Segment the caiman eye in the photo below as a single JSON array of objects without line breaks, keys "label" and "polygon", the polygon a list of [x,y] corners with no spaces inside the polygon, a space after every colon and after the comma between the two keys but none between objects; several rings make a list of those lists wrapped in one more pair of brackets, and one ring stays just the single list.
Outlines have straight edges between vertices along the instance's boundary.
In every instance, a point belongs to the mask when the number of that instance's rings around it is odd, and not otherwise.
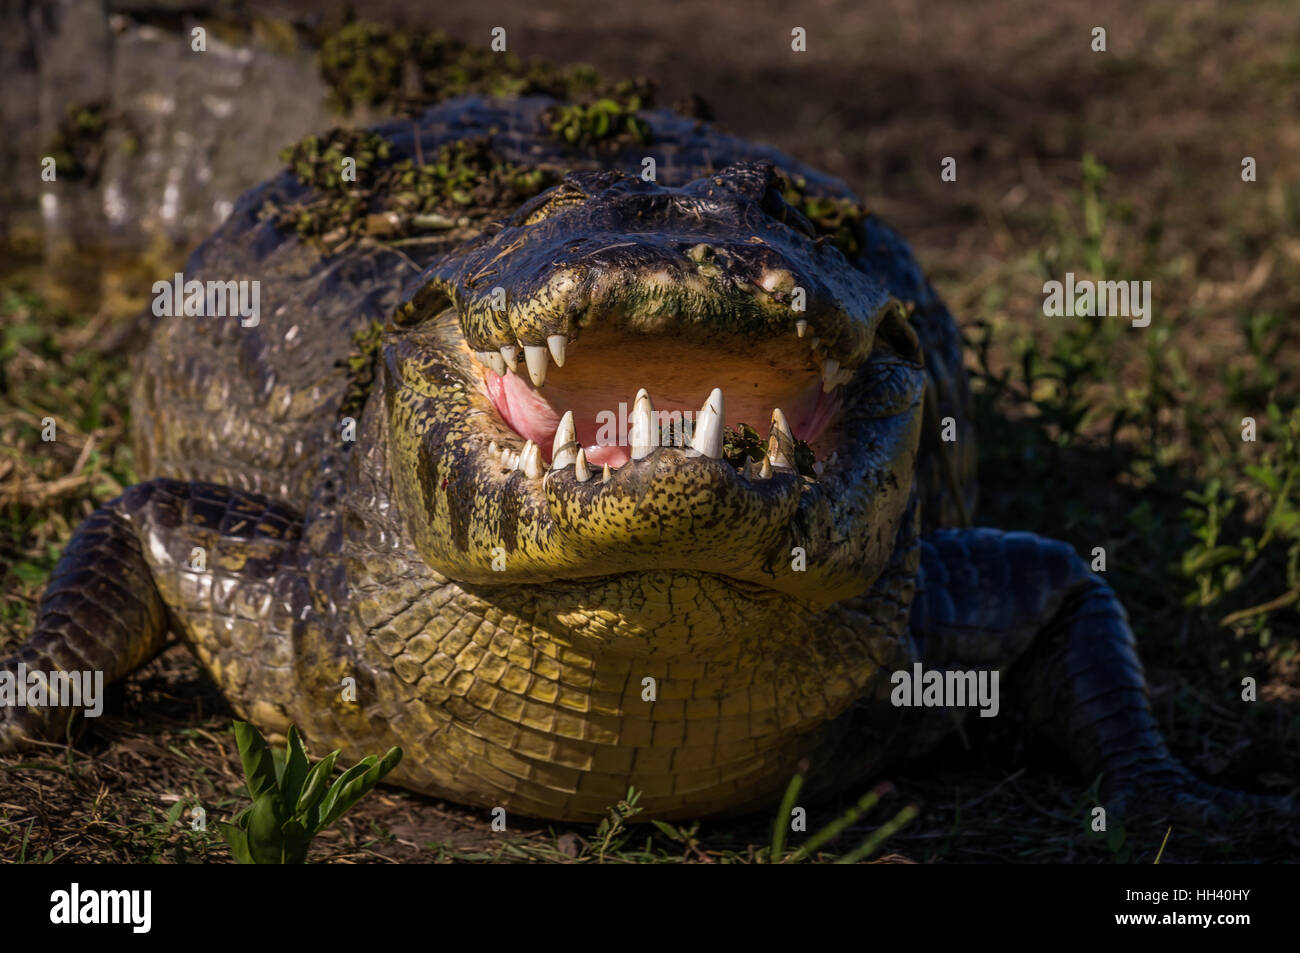
[{"label": "caiman eye", "polygon": [[392,325],[399,327],[408,327],[419,324],[437,315],[453,305],[447,285],[439,279],[432,279],[413,295],[411,299],[398,307],[392,315]]},{"label": "caiman eye", "polygon": [[811,221],[793,206],[787,202],[777,187],[773,186],[767,189],[761,204],[763,211],[777,220],[810,238],[817,238],[818,234]]},{"label": "caiman eye", "polygon": [[561,184],[539,194],[522,205],[509,219],[507,223],[511,228],[531,225],[544,220],[564,208],[579,204],[588,198],[587,192],[574,182],[566,178]]},{"label": "caiman eye", "polygon": [[886,306],[888,311],[877,328],[875,336],[876,350],[887,349],[905,360],[924,366],[924,349],[909,319],[909,309],[900,301],[893,299]]}]

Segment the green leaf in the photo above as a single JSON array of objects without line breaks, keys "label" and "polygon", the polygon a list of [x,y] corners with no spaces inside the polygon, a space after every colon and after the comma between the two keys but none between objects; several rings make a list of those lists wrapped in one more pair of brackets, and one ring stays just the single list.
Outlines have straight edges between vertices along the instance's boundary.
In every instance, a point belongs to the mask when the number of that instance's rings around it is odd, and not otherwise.
[{"label": "green leaf", "polygon": [[1244,468],[1245,473],[1250,476],[1276,496],[1281,488],[1281,480],[1277,473],[1272,469],[1256,465],[1249,465]]},{"label": "green leaf", "polygon": [[345,771],[333,784],[322,801],[320,807],[320,820],[313,833],[319,833],[343,812],[333,813],[339,799],[346,788],[355,780],[364,776],[367,771],[378,761],[377,756],[371,755]]},{"label": "green leaf", "polygon": [[49,572],[48,568],[29,562],[23,562],[12,566],[12,573],[22,581],[31,584],[39,584],[48,578]]},{"label": "green leaf", "polygon": [[913,805],[908,805],[898,812],[893,819],[883,825],[865,839],[859,846],[837,860],[836,864],[855,864],[869,856],[888,838],[917,815],[919,810]]},{"label": "green leaf", "polygon": [[[367,793],[400,762],[402,755],[401,748],[393,747],[376,763],[375,756],[369,756],[343,776],[331,791],[340,790],[328,810],[323,811],[322,827],[327,827],[349,809]],[[367,765],[365,772],[358,777],[348,778],[350,773],[363,765]]]},{"label": "green leaf", "polygon": [[280,780],[280,790],[282,802],[287,812],[292,810],[297,804],[304,782],[309,770],[309,763],[305,747],[296,727],[291,725],[288,731],[283,773]]},{"label": "green leaf", "polygon": [[282,864],[284,842],[281,828],[284,823],[277,792],[268,792],[260,796],[255,800],[249,816],[247,835],[249,851],[255,863],[262,864]]},{"label": "green leaf", "polygon": [[651,823],[665,835],[675,841],[682,840],[682,836],[679,830],[672,825],[660,820],[655,819],[651,819]]},{"label": "green leaf", "polygon": [[250,796],[255,801],[262,795],[269,792],[277,792],[274,760],[270,749],[260,732],[253,726],[245,722],[235,721],[233,726]]},{"label": "green leaf", "polygon": [[341,751],[335,750],[311,768],[304,783],[294,812],[295,816],[301,817],[309,830],[315,830],[319,816],[318,807],[327,789],[327,785]]},{"label": "green leaf", "polygon": [[871,810],[879,800],[882,790],[888,790],[882,785],[866,793],[839,817],[831,822],[808,838],[792,855],[791,860],[796,862],[813,855],[821,846],[837,837],[846,829],[856,823],[861,815]]},{"label": "green leaf", "polygon": [[1292,536],[1300,525],[1300,511],[1278,509],[1271,513],[1266,522],[1267,526],[1286,536]]},{"label": "green leaf", "polygon": [[290,819],[283,824],[282,829],[283,851],[283,862],[287,864],[301,864],[305,862],[309,846],[314,836],[298,819]]},{"label": "green leaf", "polygon": [[251,864],[255,863],[250,853],[246,833],[232,824],[224,822],[218,822],[219,832],[227,843],[236,862],[240,864]]},{"label": "green leaf", "polygon": [[803,783],[803,776],[797,772],[791,779],[782,800],[773,828],[773,836],[771,846],[771,862],[780,863],[785,850],[786,833],[789,829],[791,816]]},{"label": "green leaf", "polygon": [[1223,545],[1196,552],[1185,553],[1183,559],[1184,571],[1189,574],[1206,570],[1238,559],[1242,556],[1242,552],[1238,547]]},{"label": "green leaf", "polygon": [[166,815],[166,826],[170,827],[176,823],[185,807],[184,800],[177,800],[169,810]]}]

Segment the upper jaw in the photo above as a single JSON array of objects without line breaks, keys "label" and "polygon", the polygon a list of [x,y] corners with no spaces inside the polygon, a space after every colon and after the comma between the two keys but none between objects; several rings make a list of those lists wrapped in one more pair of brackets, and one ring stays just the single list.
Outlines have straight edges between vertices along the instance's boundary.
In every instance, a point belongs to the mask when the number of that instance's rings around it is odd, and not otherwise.
[{"label": "upper jaw", "polygon": [[[536,387],[543,386],[552,367],[563,367],[578,340],[600,330],[630,338],[642,336],[738,339],[749,342],[795,338],[821,374],[828,390],[843,383],[869,357],[876,329],[891,303],[886,291],[839,258],[840,268],[824,269],[819,262],[790,263],[785,257],[733,265],[739,272],[703,277],[690,256],[693,250],[707,247],[716,261],[728,250],[677,236],[670,243],[686,249],[630,264],[616,260],[628,243],[615,243],[602,249],[615,262],[557,264],[551,256],[531,274],[528,261],[512,261],[508,279],[490,278],[480,284],[445,274],[429,276],[451,290],[449,299],[459,313],[465,342],[485,367],[500,375],[512,370],[526,375]],[[827,247],[815,246],[817,256],[827,254]],[[474,269],[472,259],[460,273]],[[634,248],[644,258],[643,245]]]},{"label": "upper jaw", "polygon": [[830,387],[844,382],[870,355],[875,330],[890,299],[884,286],[847,260],[831,241],[812,237],[769,214],[770,188],[765,191],[763,170],[739,168],[675,189],[605,177],[582,199],[549,211],[545,201],[535,210],[493,227],[433,265],[421,276],[422,292],[411,305],[410,321],[431,317],[450,304],[459,313],[465,342],[495,374],[517,367],[541,387],[551,365],[563,366],[574,343],[597,329],[625,335],[723,335],[755,340],[798,335]]}]

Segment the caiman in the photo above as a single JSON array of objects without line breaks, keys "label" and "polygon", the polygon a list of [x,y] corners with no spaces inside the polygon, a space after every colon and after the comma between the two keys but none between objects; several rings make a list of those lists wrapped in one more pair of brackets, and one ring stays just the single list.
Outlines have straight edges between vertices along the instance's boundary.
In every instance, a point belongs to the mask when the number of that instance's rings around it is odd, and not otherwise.
[{"label": "caiman", "polygon": [[[785,155],[664,110],[643,112],[639,135],[571,142],[553,133],[554,100],[460,98],[372,131],[389,145],[355,184],[402,160],[416,170],[456,144],[475,142],[520,181],[545,171],[533,193],[471,216],[429,216],[413,240],[392,241],[353,231],[328,243],[298,234],[282,213],[319,197],[292,169],[249,192],[184,267],[184,282],[260,282],[260,317],[159,315],[134,367],[132,425],[140,482],[90,516],[73,535],[43,595],[33,633],[0,670],[98,670],[119,680],[158,653],[171,633],[189,647],[240,716],[275,734],[295,723],[314,747],[339,747],[353,760],[397,744],[405,755],[390,781],[453,801],[555,820],[596,821],[632,787],[647,819],[729,815],[770,808],[799,769],[811,797],[839,792],[933,748],[970,704],[912,705],[894,673],[999,673],[1032,724],[1065,749],[1106,806],[1222,820],[1238,808],[1296,813],[1293,801],[1228,791],[1199,780],[1170,754],[1154,719],[1125,611],[1110,588],[1069,545],[1034,535],[969,527],[976,502],[976,437],[958,327],[902,240],[837,181]],[[65,735],[73,708],[0,708],[0,750]],[[368,215],[399,217],[370,189]]]}]

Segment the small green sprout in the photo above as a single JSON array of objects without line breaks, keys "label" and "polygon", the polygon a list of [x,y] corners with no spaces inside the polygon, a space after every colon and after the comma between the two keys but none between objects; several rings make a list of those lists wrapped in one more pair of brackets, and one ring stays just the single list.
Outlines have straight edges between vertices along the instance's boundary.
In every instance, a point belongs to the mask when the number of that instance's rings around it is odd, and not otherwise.
[{"label": "small green sprout", "polygon": [[[786,833],[789,827],[791,814],[803,785],[803,775],[796,773],[787,788],[774,823],[772,841],[767,855],[772,863],[797,863],[815,855],[819,849],[851,827],[886,794],[893,790],[886,782],[868,792],[840,816],[812,835],[794,851],[786,853]],[[871,855],[881,844],[919,814],[916,805],[906,805],[892,818],[874,831],[856,847],[836,859],[835,863],[842,864],[856,863]]]},{"label": "small green sprout", "polygon": [[337,749],[309,768],[306,749],[295,726],[289,727],[287,751],[278,759],[259,731],[248,723],[234,721],[233,728],[253,804],[236,815],[232,823],[220,822],[219,829],[237,862],[245,864],[277,864],[304,863],[311,840],[353,806],[400,762],[402,749],[393,746],[382,758],[371,755],[343,773],[327,790],[327,784],[340,753]]}]

